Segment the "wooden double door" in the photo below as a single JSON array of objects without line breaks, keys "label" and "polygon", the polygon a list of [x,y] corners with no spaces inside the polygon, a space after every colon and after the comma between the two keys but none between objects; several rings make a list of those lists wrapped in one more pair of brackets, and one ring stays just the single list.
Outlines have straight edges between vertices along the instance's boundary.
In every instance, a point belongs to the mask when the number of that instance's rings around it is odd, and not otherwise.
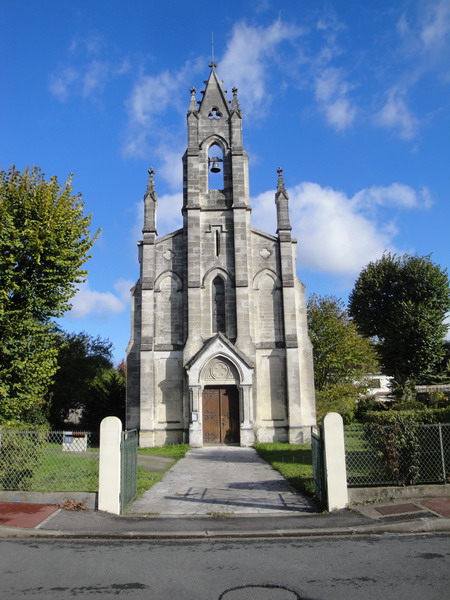
[{"label": "wooden double door", "polygon": [[202,397],[203,407],[203,442],[206,444],[236,444],[240,442],[239,396],[238,390],[236,386],[225,386],[217,387],[210,386],[204,388]]}]

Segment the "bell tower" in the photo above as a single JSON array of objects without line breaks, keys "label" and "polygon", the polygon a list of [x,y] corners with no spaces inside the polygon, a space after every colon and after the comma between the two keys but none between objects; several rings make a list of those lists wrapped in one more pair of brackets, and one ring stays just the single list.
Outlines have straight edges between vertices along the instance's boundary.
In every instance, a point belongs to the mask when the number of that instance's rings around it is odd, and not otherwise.
[{"label": "bell tower", "polygon": [[[223,334],[251,357],[253,347],[250,334],[248,313],[249,257],[250,210],[248,176],[248,157],[242,145],[242,118],[237,95],[237,89],[233,88],[233,97],[230,103],[216,72],[216,65],[213,61],[210,65],[211,70],[201,100],[197,102],[195,87],[191,89],[191,98],[187,116],[188,132],[188,146],[183,158],[184,186],[183,220],[187,246],[187,292],[188,336],[184,352],[185,364],[202,347],[204,340],[217,333],[213,314],[211,315],[212,327],[209,327],[209,300],[223,285],[225,308]],[[216,274],[211,279],[210,273]],[[212,313],[215,309],[213,300]]]}]

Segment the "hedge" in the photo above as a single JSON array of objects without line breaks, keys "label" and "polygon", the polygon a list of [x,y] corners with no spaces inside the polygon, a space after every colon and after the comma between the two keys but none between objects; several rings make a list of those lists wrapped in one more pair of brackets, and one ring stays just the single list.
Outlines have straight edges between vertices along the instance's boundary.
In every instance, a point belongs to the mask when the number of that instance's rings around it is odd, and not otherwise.
[{"label": "hedge", "polygon": [[401,423],[405,421],[412,423],[428,424],[437,423],[450,423],[450,408],[440,408],[436,409],[424,408],[422,409],[400,411],[368,411],[361,416],[361,422],[366,423],[373,423],[382,425],[394,423]]}]

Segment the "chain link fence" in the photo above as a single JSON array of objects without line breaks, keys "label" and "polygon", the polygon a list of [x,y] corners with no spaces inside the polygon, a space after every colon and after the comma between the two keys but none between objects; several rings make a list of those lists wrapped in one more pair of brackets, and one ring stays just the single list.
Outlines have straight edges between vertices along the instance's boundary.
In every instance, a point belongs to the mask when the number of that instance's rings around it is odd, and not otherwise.
[{"label": "chain link fence", "polygon": [[89,492],[98,491],[99,441],[99,434],[95,432],[79,432],[39,430],[25,431],[0,429],[0,490],[57,492],[73,492],[78,491]]},{"label": "chain link fence", "polygon": [[347,481],[349,487],[359,487],[389,485],[406,485],[450,482],[450,424],[413,424],[406,425],[398,423],[383,425],[368,423],[363,425],[351,425],[345,427],[345,441]]}]

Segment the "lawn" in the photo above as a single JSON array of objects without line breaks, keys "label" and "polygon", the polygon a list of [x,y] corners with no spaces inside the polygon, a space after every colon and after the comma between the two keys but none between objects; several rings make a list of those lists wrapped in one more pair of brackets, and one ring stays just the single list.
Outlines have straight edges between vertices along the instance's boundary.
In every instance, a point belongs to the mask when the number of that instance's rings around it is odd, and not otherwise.
[{"label": "lawn", "polygon": [[138,448],[138,453],[143,454],[151,454],[164,457],[169,457],[175,460],[180,460],[178,459],[183,458],[190,447],[186,444],[173,444],[169,445],[156,447],[142,448]]},{"label": "lawn", "polygon": [[[27,476],[22,476],[20,465],[15,469],[8,469],[8,474],[4,473],[5,479],[0,485],[0,489],[20,489],[29,491],[62,492],[93,492],[98,491],[98,470],[99,464],[98,449],[91,448],[83,452],[63,452],[60,444],[48,443],[35,458],[32,469],[27,469]],[[150,454],[174,459],[167,467],[168,469],[178,460],[183,457],[189,448],[188,445],[179,444],[160,447],[138,449],[139,454]],[[152,471],[142,467],[138,467],[137,487],[139,496],[162,478],[164,471]],[[10,458],[11,467],[13,462]],[[29,461],[26,467],[30,466]]]},{"label": "lawn", "polygon": [[259,455],[284,476],[293,487],[311,496],[314,494],[312,462],[311,446],[307,444],[291,444],[278,442],[272,443],[263,443],[255,444],[254,446]]},{"label": "lawn", "polygon": [[75,452],[64,452],[49,445],[41,450],[34,460],[29,458],[25,465],[23,459],[15,463],[10,457],[8,470],[3,469],[0,484],[0,489],[52,492],[94,492],[98,490],[98,451]]}]

